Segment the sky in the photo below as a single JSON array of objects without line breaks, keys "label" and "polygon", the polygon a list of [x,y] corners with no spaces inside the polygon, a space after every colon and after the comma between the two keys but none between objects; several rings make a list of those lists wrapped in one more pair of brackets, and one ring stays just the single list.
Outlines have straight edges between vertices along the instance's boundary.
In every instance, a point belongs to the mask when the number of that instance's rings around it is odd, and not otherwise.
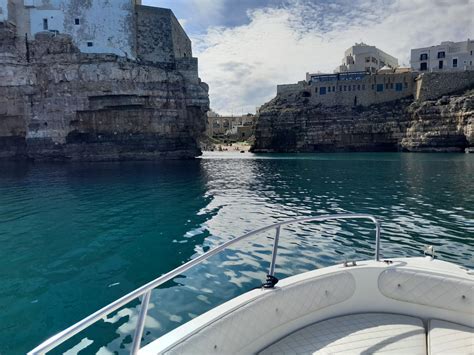
[{"label": "sky", "polygon": [[345,50],[358,41],[373,45],[398,58],[401,65],[409,66],[410,49],[435,45],[443,41],[463,41],[469,38],[474,39],[474,0],[143,0],[144,5],[171,8],[193,42],[193,55],[199,59],[199,75],[210,87],[211,108],[221,114],[255,113],[256,108],[272,99],[276,94],[276,84],[294,83],[305,79],[306,72],[332,72],[341,62]]}]

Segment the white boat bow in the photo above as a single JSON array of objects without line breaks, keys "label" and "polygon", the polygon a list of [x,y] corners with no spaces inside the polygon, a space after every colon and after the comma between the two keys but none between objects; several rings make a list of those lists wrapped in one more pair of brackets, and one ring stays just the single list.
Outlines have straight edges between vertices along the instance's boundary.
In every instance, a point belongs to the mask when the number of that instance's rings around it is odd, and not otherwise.
[{"label": "white boat bow", "polygon": [[[230,241],[198,257],[129,294],[48,340],[30,352],[30,354],[44,354],[134,299],[142,296],[142,305],[131,353],[143,355],[160,354],[280,354],[284,353],[303,354],[372,354],[389,352],[402,354],[474,354],[474,275],[472,271],[448,262],[437,260],[432,256],[380,260],[380,225],[372,215],[344,214],[304,218],[283,222],[254,231]],[[270,271],[264,286],[241,295],[197,317],[142,348],[141,343],[150,296],[153,289],[243,239],[272,229],[276,229]],[[369,219],[375,223],[376,241],[374,260],[348,262],[299,274],[276,282],[274,275],[281,227],[288,224],[337,219]]]}]

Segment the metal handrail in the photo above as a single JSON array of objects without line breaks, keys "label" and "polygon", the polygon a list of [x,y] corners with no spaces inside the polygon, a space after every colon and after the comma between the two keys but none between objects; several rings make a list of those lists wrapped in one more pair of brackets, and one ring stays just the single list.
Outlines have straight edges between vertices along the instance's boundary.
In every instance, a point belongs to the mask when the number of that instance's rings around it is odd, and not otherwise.
[{"label": "metal handrail", "polygon": [[276,229],[271,262],[269,270],[269,275],[274,276],[280,232],[282,226],[297,223],[345,219],[369,219],[375,224],[376,230],[375,260],[380,261],[380,224],[376,218],[367,214],[340,214],[336,215],[326,215],[314,217],[308,217],[284,221],[255,230],[226,242],[146,284],[133,291],[108,305],[61,332],[53,336],[28,353],[28,355],[43,355],[55,348],[98,321],[103,319],[113,312],[132,301],[144,295],[141,305],[141,308],[134,336],[131,352],[131,354],[135,355],[140,348],[151,292],[157,287],[199,264],[226,249],[230,246],[240,241],[269,230]]}]

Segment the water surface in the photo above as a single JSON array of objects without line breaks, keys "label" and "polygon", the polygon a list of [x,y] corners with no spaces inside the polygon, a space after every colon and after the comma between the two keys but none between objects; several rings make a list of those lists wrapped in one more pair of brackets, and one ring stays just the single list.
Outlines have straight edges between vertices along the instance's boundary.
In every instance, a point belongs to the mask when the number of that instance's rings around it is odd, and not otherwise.
[{"label": "water surface", "polygon": [[[45,339],[137,287],[216,245],[258,227],[295,217],[334,213],[356,212],[373,214],[382,221],[382,252],[385,257],[421,255],[424,244],[433,244],[440,258],[470,267],[474,267],[474,154],[330,154],[262,155],[223,153],[210,153],[198,160],[148,163],[40,164],[0,163],[0,354],[22,354]],[[146,343],[208,309],[260,284],[264,278],[270,259],[272,235],[266,234],[235,247],[154,292],[145,337]],[[277,276],[282,277],[351,259],[370,259],[373,254],[373,226],[364,222],[331,223],[287,227],[282,233]],[[73,347],[72,353],[127,353],[137,314],[136,301],[108,319],[76,337],[61,350]]]}]

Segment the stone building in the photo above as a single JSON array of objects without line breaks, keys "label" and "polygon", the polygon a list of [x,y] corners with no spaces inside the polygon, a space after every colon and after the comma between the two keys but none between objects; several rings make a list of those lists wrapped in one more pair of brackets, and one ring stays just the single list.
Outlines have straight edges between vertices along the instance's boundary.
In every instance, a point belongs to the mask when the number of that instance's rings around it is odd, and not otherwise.
[{"label": "stone building", "polygon": [[330,74],[307,74],[307,81],[302,81],[295,84],[277,85],[277,94],[296,94],[306,96],[309,103],[327,106],[368,106],[374,104],[392,101],[407,97],[413,96],[415,83],[413,73],[404,69],[401,70],[384,67],[375,74],[371,74],[365,71],[355,72],[345,72]]},{"label": "stone building", "polygon": [[388,66],[395,69],[398,65],[398,59],[375,47],[376,46],[371,46],[364,43],[356,43],[355,45],[346,50],[341,64],[334,72],[350,72],[365,71],[370,73],[374,73],[385,66]]},{"label": "stone building", "polygon": [[16,33],[20,37],[34,38],[36,34],[47,31],[56,34],[67,34],[71,36],[74,44],[84,53],[108,53],[130,58],[153,62],[172,62],[178,58],[192,57],[191,42],[170,9],[141,6],[141,0],[116,0],[112,1],[96,0],[83,1],[75,0],[0,0],[0,22],[7,22],[16,28]]},{"label": "stone building", "polygon": [[360,105],[365,106],[396,100],[413,95],[414,78],[411,72],[397,73],[394,70],[390,71],[385,70],[377,74],[369,74],[365,72],[353,72],[329,74],[313,75],[305,93],[310,94],[310,102],[320,103],[326,106],[356,106]]},{"label": "stone building", "polygon": [[413,70],[423,72],[433,72],[473,70],[474,68],[474,41],[468,39],[467,41],[459,42],[453,42],[447,41],[437,45],[428,47],[412,49],[411,52],[411,66]]},{"label": "stone building", "polygon": [[251,136],[252,136],[255,128],[256,116],[251,114],[239,116],[221,116],[212,111],[209,110],[206,128],[206,134],[208,137],[224,139],[224,138],[228,138],[236,140],[246,140]]}]

